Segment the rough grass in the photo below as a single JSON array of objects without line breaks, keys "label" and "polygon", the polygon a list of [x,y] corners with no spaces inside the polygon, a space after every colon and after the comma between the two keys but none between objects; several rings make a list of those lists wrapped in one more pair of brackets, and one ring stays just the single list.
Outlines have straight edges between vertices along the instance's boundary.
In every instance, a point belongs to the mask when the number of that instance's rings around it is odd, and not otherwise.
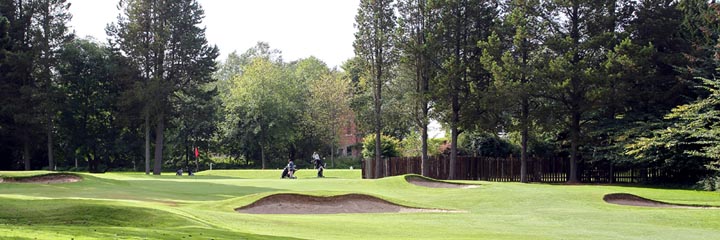
[{"label": "rough grass", "polygon": [[[327,239],[717,239],[720,233],[720,209],[675,209],[622,206],[605,203],[602,198],[608,193],[628,193],[664,202],[720,206],[720,193],[632,186],[527,184],[482,182],[478,189],[443,189],[422,187],[408,183],[403,176],[376,180],[362,180],[359,171],[326,169],[326,178],[314,178],[315,170],[298,171],[298,179],[279,179],[280,170],[254,170],[201,172],[196,176],[147,176],[141,173],[80,174],[85,178],[82,182],[51,185],[0,183],[0,239],[270,239],[274,238]],[[236,213],[234,209],[274,193],[303,193],[318,196],[327,196],[354,193],[366,194],[383,198],[389,201],[412,207],[464,210],[468,213],[408,213],[303,215],[265,215]],[[0,172],[3,176],[34,175],[48,173]]]}]

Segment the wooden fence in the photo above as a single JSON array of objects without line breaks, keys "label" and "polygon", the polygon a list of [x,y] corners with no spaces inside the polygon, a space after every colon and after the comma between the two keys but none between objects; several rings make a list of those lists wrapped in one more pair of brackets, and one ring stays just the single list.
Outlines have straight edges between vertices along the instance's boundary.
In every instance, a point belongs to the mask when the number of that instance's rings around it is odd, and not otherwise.
[{"label": "wooden fence", "polygon": [[[521,159],[511,156],[506,158],[482,157],[458,157],[456,163],[456,179],[469,180],[478,180],[502,182],[520,182]],[[662,176],[659,171],[652,169],[640,169],[620,168],[607,164],[589,164],[578,164],[578,177],[581,182],[594,183],[628,183],[639,182]],[[388,158],[381,161],[382,166],[380,172],[376,173],[374,159],[363,160],[362,172],[363,178],[371,179],[408,174],[421,174],[421,157],[397,157],[395,158]],[[558,183],[567,181],[569,173],[569,161],[563,158],[545,159],[538,159],[534,158],[527,161],[527,173],[528,181],[533,182]],[[449,179],[449,156],[430,157],[428,165],[430,170],[429,177],[437,179]]]}]

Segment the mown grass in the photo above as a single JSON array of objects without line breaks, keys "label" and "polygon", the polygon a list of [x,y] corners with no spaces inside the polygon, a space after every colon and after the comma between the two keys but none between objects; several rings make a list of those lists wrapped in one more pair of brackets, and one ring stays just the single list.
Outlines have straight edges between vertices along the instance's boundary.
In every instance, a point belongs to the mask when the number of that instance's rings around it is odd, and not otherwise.
[{"label": "mown grass", "polygon": [[[434,189],[408,184],[402,176],[375,180],[362,180],[359,171],[326,169],[326,178],[315,178],[315,170],[308,169],[297,172],[299,179],[279,179],[280,170],[206,171],[193,176],[147,176],[141,173],[82,174],[84,182],[46,185],[10,183],[0,184],[0,239],[260,239],[283,238],[318,239],[717,239],[720,234],[720,209],[668,209],[622,206],[605,203],[601,198],[608,193],[629,193],[666,202],[720,206],[720,193],[673,189],[648,188],[635,186],[561,185],[477,182],[482,186],[471,189]],[[236,213],[234,209],[267,195],[281,192],[305,193],[315,195],[330,195],[357,193],[373,195],[407,206],[461,210],[467,213],[395,213],[373,214],[283,215],[257,215]],[[34,175],[21,172],[0,172],[1,176]]]}]

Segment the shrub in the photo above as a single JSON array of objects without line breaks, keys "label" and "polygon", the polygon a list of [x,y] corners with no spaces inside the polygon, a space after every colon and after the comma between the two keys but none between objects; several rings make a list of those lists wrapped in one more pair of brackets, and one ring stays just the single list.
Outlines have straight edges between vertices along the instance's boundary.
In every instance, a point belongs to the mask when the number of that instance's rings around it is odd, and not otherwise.
[{"label": "shrub", "polygon": [[[390,136],[382,135],[381,140],[382,157],[397,157],[401,155],[400,146],[400,141]],[[364,158],[373,158],[375,155],[375,134],[371,134],[366,136],[363,140],[363,149],[362,154]]]},{"label": "shrub", "polygon": [[697,183],[698,187],[699,188],[703,190],[710,191],[716,191],[720,190],[720,175],[716,176],[709,176],[703,179]]},{"label": "shrub", "polygon": [[[421,136],[417,132],[413,132],[405,138],[401,143],[402,155],[405,156],[422,156],[422,145]],[[432,139],[428,139],[428,156],[436,156],[441,154],[440,147],[448,140],[445,138],[436,138]]]}]

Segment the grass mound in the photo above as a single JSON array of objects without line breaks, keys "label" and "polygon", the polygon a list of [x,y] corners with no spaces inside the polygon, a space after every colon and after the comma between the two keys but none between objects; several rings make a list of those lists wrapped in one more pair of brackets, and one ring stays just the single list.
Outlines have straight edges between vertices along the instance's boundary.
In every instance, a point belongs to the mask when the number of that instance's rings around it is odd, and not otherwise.
[{"label": "grass mound", "polygon": [[417,175],[407,175],[405,177],[406,181],[412,184],[425,187],[436,188],[476,188],[480,185],[457,183],[446,182],[442,181]]},{"label": "grass mound", "polygon": [[611,194],[608,194],[603,197],[603,200],[607,202],[612,204],[632,206],[652,207],[665,208],[715,208],[720,209],[720,207],[716,206],[702,205],[678,204],[669,203],[650,199],[644,198],[636,195],[624,193],[615,193]]},{"label": "grass mound", "polygon": [[46,174],[31,176],[6,177],[0,178],[0,183],[23,183],[46,184],[69,183],[82,181],[83,178],[79,176],[74,174],[60,173],[50,173]]},{"label": "grass mound", "polygon": [[[102,202],[61,200],[2,200],[3,207],[0,210],[0,224],[23,225],[96,226],[133,227],[150,227],[162,225],[173,222],[185,222],[184,219],[173,218],[165,212],[146,208],[133,207],[110,205]],[[137,220],[142,218],[142,222]]]},{"label": "grass mound", "polygon": [[260,199],[246,206],[235,209],[239,213],[264,214],[328,214],[351,213],[388,213],[411,212],[452,212],[446,210],[413,208],[400,205],[372,196],[359,194],[350,194],[326,197],[295,194],[275,194]]}]

